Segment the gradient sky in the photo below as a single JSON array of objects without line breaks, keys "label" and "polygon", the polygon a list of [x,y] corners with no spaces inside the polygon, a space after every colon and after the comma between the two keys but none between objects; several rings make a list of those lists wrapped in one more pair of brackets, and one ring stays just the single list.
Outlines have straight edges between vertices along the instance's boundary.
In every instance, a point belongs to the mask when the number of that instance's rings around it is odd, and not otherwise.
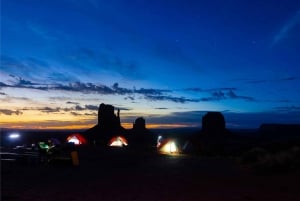
[{"label": "gradient sky", "polygon": [[0,127],[13,128],[88,128],[96,124],[98,107],[100,103],[112,104],[121,110],[121,122],[126,127],[131,127],[131,123],[138,117],[143,116],[149,127],[168,127],[201,126],[201,120],[206,111],[220,111],[224,114],[228,128],[257,128],[262,123],[300,123],[300,0],[265,0],[209,0],[205,1],[189,0],[55,0],[48,1],[30,0],[1,0],[1,55],[0,78]]}]

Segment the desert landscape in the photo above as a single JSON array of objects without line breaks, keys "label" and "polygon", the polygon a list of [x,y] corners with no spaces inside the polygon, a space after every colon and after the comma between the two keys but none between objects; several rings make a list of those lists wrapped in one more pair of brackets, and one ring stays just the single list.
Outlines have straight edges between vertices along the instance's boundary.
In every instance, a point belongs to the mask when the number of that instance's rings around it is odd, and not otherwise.
[{"label": "desert landscape", "polygon": [[[274,134],[272,139],[263,135],[257,130],[235,133],[231,131],[225,131],[231,133],[225,140],[220,136],[216,136],[212,134],[213,138],[205,137],[199,137],[201,131],[196,129],[186,129],[172,130],[150,130],[151,135],[159,138],[172,139],[171,144],[160,142],[168,148],[164,150],[157,145],[152,146],[151,137],[149,142],[151,146],[147,146],[147,142],[132,138],[129,142],[117,141],[106,144],[100,143],[102,138],[97,138],[98,143],[90,142],[80,144],[80,137],[76,141],[74,136],[92,136],[90,130],[73,135],[74,131],[24,131],[19,140],[26,143],[21,146],[15,146],[19,143],[10,139],[11,133],[16,136],[16,131],[6,130],[1,132],[1,200],[42,200],[46,201],[55,200],[149,200],[201,200],[205,201],[220,200],[228,201],[269,200],[278,201],[299,200],[300,158],[299,140],[287,137],[277,140]],[[41,141],[53,146],[45,152],[35,144],[29,144]],[[218,118],[211,118],[214,123],[214,128],[218,127]],[[133,146],[134,142],[144,146]],[[62,144],[54,144],[58,140]],[[200,141],[195,144],[195,139]],[[102,130],[100,124],[98,129]]]}]

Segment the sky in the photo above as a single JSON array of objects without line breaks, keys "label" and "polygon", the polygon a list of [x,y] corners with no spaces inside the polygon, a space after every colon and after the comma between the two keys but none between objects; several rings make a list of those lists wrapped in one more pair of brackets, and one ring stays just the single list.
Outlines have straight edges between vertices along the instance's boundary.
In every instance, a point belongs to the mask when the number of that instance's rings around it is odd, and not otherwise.
[{"label": "sky", "polygon": [[227,128],[257,128],[263,123],[300,123],[300,1],[294,0],[250,0],[109,0],[54,0],[50,1],[28,0],[1,0],[0,105],[0,128],[65,129],[85,129],[96,125],[98,108],[101,103],[110,104],[121,110],[121,122],[124,127],[131,128],[134,120],[139,117],[145,117],[148,128],[201,127],[201,120],[206,111],[220,111],[224,115]]}]

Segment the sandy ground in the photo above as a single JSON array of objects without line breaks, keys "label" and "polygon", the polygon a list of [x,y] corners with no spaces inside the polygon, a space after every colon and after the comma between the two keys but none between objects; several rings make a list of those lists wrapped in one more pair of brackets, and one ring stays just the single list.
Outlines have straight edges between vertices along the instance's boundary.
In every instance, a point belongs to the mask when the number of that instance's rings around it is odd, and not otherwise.
[{"label": "sandy ground", "polygon": [[233,160],[218,158],[182,155],[178,156],[173,156],[153,154],[137,154],[130,152],[124,152],[120,150],[103,151],[95,150],[79,150],[80,165],[76,167],[69,164],[54,164],[50,165],[32,164],[21,165],[17,164],[2,164],[1,175],[1,200],[8,200],[28,201],[37,200],[41,201],[60,200],[76,201],[83,200],[112,200],[121,201],[125,200],[178,201],[200,200],[205,201],[238,201],[242,200],[249,201],[267,200],[278,201],[295,201],[300,200],[299,182],[300,178],[300,173],[286,173],[266,175],[258,175],[242,167]]}]

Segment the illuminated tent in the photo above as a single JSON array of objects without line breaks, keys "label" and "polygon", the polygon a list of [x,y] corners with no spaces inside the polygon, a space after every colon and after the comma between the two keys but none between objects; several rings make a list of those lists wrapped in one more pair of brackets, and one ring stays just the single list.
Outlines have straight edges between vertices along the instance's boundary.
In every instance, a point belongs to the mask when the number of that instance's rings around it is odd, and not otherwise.
[{"label": "illuminated tent", "polygon": [[80,134],[72,134],[67,137],[67,142],[70,143],[74,143],[76,145],[87,144],[87,141],[85,137],[84,137]]},{"label": "illuminated tent", "polygon": [[111,139],[108,144],[110,146],[116,147],[120,147],[127,146],[128,145],[128,141],[122,136],[116,136],[112,138]]},{"label": "illuminated tent", "polygon": [[176,154],[180,153],[180,149],[178,145],[175,140],[171,139],[166,139],[162,141],[158,146],[158,151],[162,153],[171,154]]}]

